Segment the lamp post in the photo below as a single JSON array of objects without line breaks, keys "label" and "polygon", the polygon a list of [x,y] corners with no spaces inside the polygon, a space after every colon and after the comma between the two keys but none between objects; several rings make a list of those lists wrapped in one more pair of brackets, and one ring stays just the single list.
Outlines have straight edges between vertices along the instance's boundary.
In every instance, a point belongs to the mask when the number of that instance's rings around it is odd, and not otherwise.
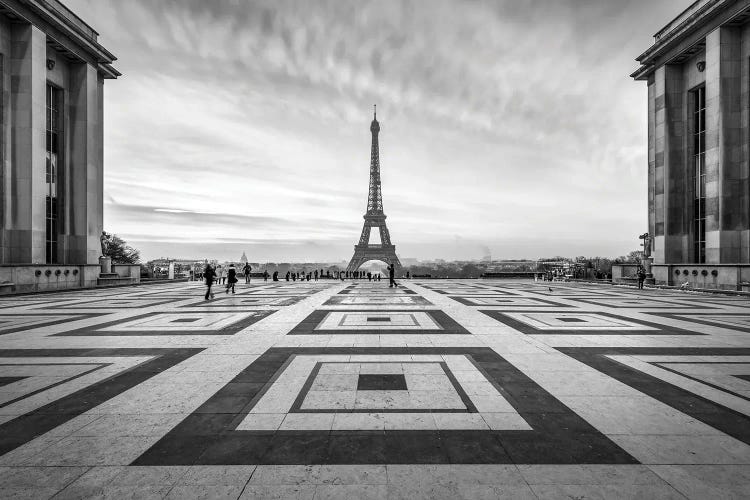
[{"label": "lamp post", "polygon": [[643,247],[642,253],[643,257],[642,260],[643,266],[648,278],[652,278],[651,267],[652,262],[651,253],[651,237],[648,232],[643,234],[639,235],[638,239],[642,240],[641,246]]}]

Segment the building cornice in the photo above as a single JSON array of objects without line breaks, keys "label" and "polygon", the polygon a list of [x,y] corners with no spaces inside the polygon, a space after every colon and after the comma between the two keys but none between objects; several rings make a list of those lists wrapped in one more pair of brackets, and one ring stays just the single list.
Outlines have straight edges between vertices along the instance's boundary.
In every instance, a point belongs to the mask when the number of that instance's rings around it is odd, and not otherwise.
[{"label": "building cornice", "polygon": [[56,0],[0,0],[0,13],[5,15],[15,22],[23,21],[36,26],[44,32],[48,39],[48,44],[70,59],[88,63],[96,67],[105,78],[115,78],[121,74],[111,66],[117,58],[97,41],[98,33],[86,23]]},{"label": "building cornice", "polygon": [[703,43],[706,35],[718,27],[728,23],[739,22],[750,14],[750,0],[698,0],[654,36],[654,44],[635,59],[642,65],[630,76],[637,80],[645,80],[660,65],[672,62],[680,62],[680,56],[684,56],[686,52],[694,53],[701,49],[698,45]]}]

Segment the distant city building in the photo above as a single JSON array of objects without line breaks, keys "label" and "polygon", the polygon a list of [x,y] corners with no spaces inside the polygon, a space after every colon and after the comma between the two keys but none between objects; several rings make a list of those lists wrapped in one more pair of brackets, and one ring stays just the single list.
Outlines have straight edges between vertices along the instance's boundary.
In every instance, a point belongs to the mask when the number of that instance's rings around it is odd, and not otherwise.
[{"label": "distant city building", "polygon": [[242,257],[241,255],[240,261],[243,265],[244,264],[248,262],[248,259],[245,252],[243,252]]},{"label": "distant city building", "polygon": [[[2,196],[0,242],[0,281],[13,291],[96,285],[98,275],[96,266],[101,252],[100,238],[103,228],[103,92],[105,79],[116,79],[121,74],[111,66],[116,58],[98,42],[98,33],[57,0],[0,0],[0,83],[2,99],[0,118],[3,173],[0,177],[0,192]],[[35,274],[41,270],[46,280]]]},{"label": "distant city building", "polygon": [[750,186],[748,181],[749,149],[749,117],[750,31],[750,2],[730,0],[701,0],[696,2],[657,33],[652,46],[637,58],[641,66],[630,76],[648,84],[648,232],[652,236],[649,249],[653,259],[652,272],[657,284],[679,284],[687,282],[697,287],[736,288],[750,281]]}]

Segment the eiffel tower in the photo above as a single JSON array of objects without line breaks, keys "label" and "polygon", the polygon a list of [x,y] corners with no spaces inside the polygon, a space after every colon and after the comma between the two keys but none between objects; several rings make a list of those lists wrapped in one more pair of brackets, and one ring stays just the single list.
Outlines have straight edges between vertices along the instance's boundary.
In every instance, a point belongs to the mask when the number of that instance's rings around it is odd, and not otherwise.
[{"label": "eiffel tower", "polygon": [[[401,264],[395,252],[395,246],[391,242],[389,232],[385,222],[386,218],[383,209],[380,174],[378,135],[380,131],[380,126],[378,122],[375,107],[373,120],[370,127],[372,138],[369,188],[367,209],[364,219],[364,225],[359,242],[355,247],[354,254],[347,268],[348,272],[356,271],[362,264],[370,260],[378,260],[401,268]],[[371,228],[378,228],[380,235],[381,244],[369,244]]]}]

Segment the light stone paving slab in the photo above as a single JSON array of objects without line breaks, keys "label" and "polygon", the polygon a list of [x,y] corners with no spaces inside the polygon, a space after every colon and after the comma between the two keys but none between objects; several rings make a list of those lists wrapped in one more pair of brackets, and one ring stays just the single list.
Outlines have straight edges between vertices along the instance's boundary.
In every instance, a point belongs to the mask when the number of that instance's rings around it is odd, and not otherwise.
[{"label": "light stone paving slab", "polygon": [[[553,292],[534,282],[428,280],[402,282],[414,295],[376,283],[240,283],[237,295],[280,305],[288,296],[302,298],[232,335],[54,336],[116,322],[115,328],[141,329],[139,315],[158,312],[158,320],[146,326],[164,332],[184,313],[197,316],[196,325],[210,325],[199,309],[227,319],[247,314],[243,300],[230,300],[220,309],[184,308],[201,300],[205,289],[198,283],[75,292],[13,299],[0,298],[0,308],[11,305],[20,331],[0,336],[0,430],[11,429],[20,442],[0,455],[0,496],[25,494],[34,497],[78,498],[95,496],[181,498],[555,498],[572,495],[599,498],[748,498],[750,479],[749,392],[750,341],[743,331],[749,300],[658,291],[554,283]],[[576,449],[543,449],[518,440],[533,432],[565,433],[575,416],[589,427],[579,435],[584,444],[595,432],[635,463],[605,463],[612,455],[588,456]],[[315,310],[325,309],[345,318],[364,303],[376,310],[343,321],[350,331],[342,335],[286,335]],[[471,335],[403,334],[397,328],[427,325],[418,306],[401,311],[417,295],[433,304],[423,310],[442,310]],[[524,334],[482,313],[481,308],[534,319],[541,328],[581,330],[581,321],[563,321],[558,318],[584,319],[592,334]],[[246,464],[226,465],[233,442],[212,431],[233,420],[244,435],[265,439],[246,446],[238,456],[255,456]],[[356,390],[360,374],[402,376],[409,390]],[[338,411],[327,413],[289,412],[308,380],[307,394]],[[37,322],[64,312],[105,312],[99,316],[38,326]],[[336,460],[356,445],[375,464],[323,463]],[[434,412],[434,404],[467,408],[453,387],[454,381],[476,408],[477,412]],[[366,316],[390,318],[381,335],[357,335],[357,329],[372,328]],[[152,451],[172,435],[183,448],[156,460]],[[696,332],[702,335],[650,334],[641,322]],[[711,316],[683,314],[683,305],[691,299]],[[167,352],[186,355],[170,367],[158,364]],[[23,437],[15,431],[39,426],[51,418],[58,422]],[[103,377],[83,373],[87,361],[101,367]],[[440,435],[442,447],[431,448],[423,436]],[[342,305],[324,305],[332,296],[343,297]],[[269,464],[265,460],[300,461],[297,465]],[[681,311],[678,319],[651,313]],[[199,460],[224,460],[225,464],[198,464]],[[440,291],[468,297],[463,303]],[[539,298],[564,305],[554,310]],[[509,463],[480,464],[489,457]],[[478,443],[470,440],[474,432],[485,436]],[[548,460],[585,462],[538,464]],[[442,464],[408,463],[428,459]],[[319,362],[318,379],[309,378]],[[441,364],[450,367],[451,382]]]}]

